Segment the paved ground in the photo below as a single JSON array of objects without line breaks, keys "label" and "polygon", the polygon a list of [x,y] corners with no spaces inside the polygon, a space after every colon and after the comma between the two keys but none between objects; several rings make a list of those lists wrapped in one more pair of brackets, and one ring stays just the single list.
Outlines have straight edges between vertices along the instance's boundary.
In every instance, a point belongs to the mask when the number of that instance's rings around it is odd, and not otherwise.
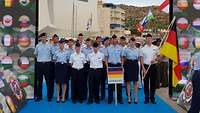
[{"label": "paved ground", "polygon": [[169,98],[168,93],[168,88],[161,88],[157,90],[157,95],[160,96],[161,99],[167,103],[179,113],[187,113],[187,111],[183,109],[183,108],[178,105],[177,104],[176,102]]}]

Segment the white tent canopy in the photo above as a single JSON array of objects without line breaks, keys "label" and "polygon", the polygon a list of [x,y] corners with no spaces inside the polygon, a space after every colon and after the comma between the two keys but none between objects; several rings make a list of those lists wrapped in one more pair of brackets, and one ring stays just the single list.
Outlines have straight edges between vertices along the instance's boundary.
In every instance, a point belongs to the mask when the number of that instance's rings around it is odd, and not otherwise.
[{"label": "white tent canopy", "polygon": [[[76,34],[79,34],[77,33],[82,32],[86,34],[95,34],[99,32],[99,28],[97,18],[97,0],[90,0],[87,2],[78,1],[78,0],[39,0],[39,33],[44,32],[46,32],[51,35],[51,34],[55,34],[55,33],[62,36],[62,37],[71,36],[72,32],[72,23],[73,17],[72,19],[73,11],[73,1],[75,5],[74,6],[76,10],[75,11],[75,20],[74,20],[76,23]],[[91,17],[92,14],[92,25],[91,25],[89,30],[88,31],[86,30],[88,21]],[[77,15],[76,13],[77,11]]]}]

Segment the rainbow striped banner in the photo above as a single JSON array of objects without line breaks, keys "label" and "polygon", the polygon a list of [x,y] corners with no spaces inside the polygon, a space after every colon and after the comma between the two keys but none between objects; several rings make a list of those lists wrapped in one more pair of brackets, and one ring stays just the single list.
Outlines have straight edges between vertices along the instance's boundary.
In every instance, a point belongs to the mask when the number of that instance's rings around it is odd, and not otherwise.
[{"label": "rainbow striped banner", "polygon": [[108,84],[115,84],[124,83],[124,71],[122,67],[108,67],[108,74],[107,72],[108,76]]}]

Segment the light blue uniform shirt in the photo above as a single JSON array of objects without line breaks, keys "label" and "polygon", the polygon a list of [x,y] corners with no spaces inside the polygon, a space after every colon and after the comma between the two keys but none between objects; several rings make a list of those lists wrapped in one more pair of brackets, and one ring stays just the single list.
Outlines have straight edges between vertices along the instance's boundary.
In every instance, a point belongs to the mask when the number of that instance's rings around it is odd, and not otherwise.
[{"label": "light blue uniform shirt", "polygon": [[52,49],[51,51],[52,48],[50,44],[44,43],[46,44],[40,43],[38,45],[37,43],[34,53],[35,54],[37,58],[37,62],[50,62],[51,61],[52,53]]},{"label": "light blue uniform shirt", "polygon": [[75,51],[75,49],[73,48],[69,48],[65,49],[67,50],[69,54],[69,58],[67,59],[70,59],[70,57]]},{"label": "light blue uniform shirt", "polygon": [[100,48],[99,51],[105,55],[106,55],[107,51],[107,47],[104,46]]},{"label": "light blue uniform shirt", "polygon": [[115,64],[121,63],[121,60],[123,48],[121,46],[117,45],[115,46],[111,45],[107,47],[107,51],[105,55],[108,59],[108,63]]},{"label": "light blue uniform shirt", "polygon": [[54,56],[55,59],[53,59],[57,61],[55,62],[66,63],[69,61],[69,52],[66,50],[65,49],[61,51],[59,48],[55,53]]},{"label": "light blue uniform shirt", "polygon": [[56,59],[54,58],[55,56],[55,52],[59,50],[59,44],[53,44],[55,45],[51,45],[53,57],[51,58]]},{"label": "light blue uniform shirt", "polygon": [[81,47],[81,51],[87,58],[87,55],[93,52],[93,48],[91,47],[83,47],[82,49]]},{"label": "light blue uniform shirt", "polygon": [[141,55],[138,48],[135,48],[127,47],[125,48],[124,48],[122,56],[129,60],[138,60],[138,59]]},{"label": "light blue uniform shirt", "polygon": [[200,71],[200,52],[199,52],[195,54],[193,58],[194,65],[193,69],[194,67],[194,70],[196,70]]}]

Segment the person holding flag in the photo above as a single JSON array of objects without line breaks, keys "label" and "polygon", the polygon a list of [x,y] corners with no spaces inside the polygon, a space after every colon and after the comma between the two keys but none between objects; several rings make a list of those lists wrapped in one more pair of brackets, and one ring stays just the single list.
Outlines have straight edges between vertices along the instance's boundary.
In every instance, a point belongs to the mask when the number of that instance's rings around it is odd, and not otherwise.
[{"label": "person holding flag", "polygon": [[[142,55],[141,58],[141,63],[142,69],[144,73],[145,77],[144,75],[144,87],[145,99],[144,104],[148,104],[150,99],[152,104],[156,104],[155,98],[156,84],[156,79],[157,71],[156,64],[158,60],[157,56],[158,56],[159,49],[158,47],[153,45],[152,42],[152,36],[151,34],[147,34],[146,39],[146,44],[141,50]],[[149,83],[150,80],[150,85]]]}]

